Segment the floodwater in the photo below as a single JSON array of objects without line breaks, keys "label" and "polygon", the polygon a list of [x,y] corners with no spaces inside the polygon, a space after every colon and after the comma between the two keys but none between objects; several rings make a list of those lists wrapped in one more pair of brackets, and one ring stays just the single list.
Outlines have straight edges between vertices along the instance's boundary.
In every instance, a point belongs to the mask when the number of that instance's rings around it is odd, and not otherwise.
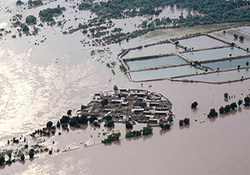
[{"label": "floodwater", "polygon": [[221,48],[217,49],[205,50],[193,52],[182,53],[182,55],[194,61],[199,61],[212,60],[226,58],[230,57],[243,56],[248,54],[247,52],[241,49],[228,47],[226,48]]},{"label": "floodwater", "polygon": [[[214,121],[206,120],[206,114],[212,106],[217,109],[222,105],[228,104],[223,99],[223,95],[226,91],[231,95],[236,95],[236,99],[231,99],[228,103],[244,98],[249,92],[249,81],[223,85],[191,84],[162,81],[153,82],[143,83],[143,88],[164,94],[173,104],[173,110],[176,115],[174,127],[170,132],[162,132],[159,128],[155,128],[153,136],[136,139],[126,140],[123,134],[121,142],[106,146],[101,144],[64,153],[53,154],[52,156],[46,155],[32,161],[28,160],[23,164],[17,162],[9,166],[1,167],[0,174],[92,174],[129,174],[163,174],[167,172],[173,174],[218,174],[223,175],[233,174],[246,175],[250,170],[248,163],[250,161],[249,142],[250,131],[249,124],[250,120],[248,108],[229,115],[219,117]],[[55,122],[69,109],[77,109],[91,100],[93,93],[112,89],[115,84],[120,88],[141,88],[141,83],[131,83],[120,71],[117,65],[114,69],[117,74],[113,75],[110,69],[106,67],[106,63],[113,61],[118,62],[116,58],[121,49],[144,44],[193,32],[204,31],[215,27],[201,26],[197,28],[161,30],[157,35],[155,31],[120,45],[112,45],[108,47],[83,47],[79,41],[88,39],[79,32],[72,35],[61,35],[61,29],[56,26],[52,27],[44,26],[38,36],[22,36],[22,38],[11,39],[13,33],[0,40],[0,61],[1,65],[0,74],[0,115],[1,119],[0,126],[0,140],[5,144],[5,140],[22,134],[26,135],[35,129],[43,127],[48,120]],[[56,146],[64,148],[79,146],[81,137],[86,131],[85,141],[92,133],[95,138],[99,130],[94,131],[90,125],[84,130],[75,130],[76,134],[80,131],[79,137],[73,135],[73,131],[69,131],[68,138],[64,132],[61,138],[55,136]],[[0,8],[8,6],[13,12],[7,16],[15,15],[14,9],[16,0],[0,0]],[[187,117],[191,117],[191,127],[178,128],[178,120]],[[6,13],[0,10],[1,26],[9,26],[9,18],[1,19]],[[69,26],[74,23],[68,19],[73,19],[77,12],[72,9],[72,13],[65,15]],[[105,49],[105,54],[89,55],[90,50]],[[190,104],[194,101],[198,101],[199,105],[197,110],[190,110]],[[38,15],[38,10],[23,11],[25,17],[32,12]],[[45,6],[55,7],[64,1],[57,1]],[[118,130],[124,130],[124,126],[116,125]],[[43,43],[39,42],[43,37],[48,39]],[[70,7],[73,1],[68,1]],[[75,137],[80,140],[70,140]],[[71,141],[75,142],[75,145],[71,145]],[[77,26],[79,21],[73,25]]]},{"label": "floodwater", "polygon": [[178,76],[185,75],[193,74],[203,72],[203,71],[192,66],[188,65],[187,66],[183,66],[167,68],[162,69],[150,70],[134,72],[130,72],[131,78],[132,76],[132,80],[136,81],[151,80],[167,78]]},{"label": "floodwater", "polygon": [[175,53],[179,52],[184,51],[183,49],[175,46],[175,45],[168,43],[166,44],[160,44],[147,47],[143,47],[142,49],[132,50],[127,53],[123,58],[125,59],[132,58],[142,57],[147,56],[151,56],[167,54]]},{"label": "floodwater", "polygon": [[191,48],[195,50],[198,49],[202,49],[216,47],[224,46],[228,45],[218,40],[216,40],[210,37],[206,36],[197,36],[199,37],[190,38],[182,40],[179,40],[180,45],[181,45],[188,48],[188,49],[192,49]]},{"label": "floodwater", "polygon": [[180,78],[178,78],[176,79],[183,80],[183,79],[196,81],[211,82],[227,82],[236,80],[240,80],[242,78],[249,78],[250,76],[250,74],[249,69],[240,69],[242,70],[237,70],[225,72],[214,73],[210,74],[195,76],[186,77]]},{"label": "floodwater", "polygon": [[250,60],[250,57],[246,57],[248,58],[236,59],[234,59],[225,61],[221,61],[210,63],[205,63],[200,65],[205,66],[211,68],[215,70],[217,70],[217,68],[222,69],[226,69],[237,68],[239,64],[241,66],[239,67],[244,67],[248,66],[246,65],[247,61],[249,64]]},{"label": "floodwater", "polygon": [[[105,146],[102,144],[86,148],[82,147],[74,151],[70,151],[63,153],[43,156],[32,161],[27,160],[24,164],[16,163],[10,166],[6,166],[2,171],[7,174],[49,174],[53,173],[58,174],[89,174],[93,175],[102,173],[109,174],[124,174],[136,172],[138,174],[163,174],[167,171],[172,174],[205,174],[225,175],[233,173],[244,175],[250,170],[248,165],[250,154],[249,148],[250,144],[249,137],[250,130],[248,124],[250,121],[249,116],[250,108],[243,108],[230,114],[220,116],[214,120],[208,120],[203,113],[207,113],[210,107],[218,108],[222,105],[228,104],[223,99],[223,92],[229,92],[229,95],[236,95],[236,99],[230,99],[228,103],[232,102],[244,97],[245,94],[250,92],[244,85],[244,83],[238,83],[229,85],[213,85],[195,84],[195,90],[193,84],[187,84],[171,83],[167,81],[153,84],[152,91],[157,90],[165,95],[168,95],[174,104],[174,108],[176,116],[175,123],[171,131],[162,131],[158,128],[154,128],[152,136],[132,139],[124,139],[124,135],[121,136],[121,141]],[[192,124],[188,127],[178,128],[178,119],[189,116]],[[194,111],[190,109],[190,105],[193,100],[197,100],[199,104],[198,109]],[[116,125],[115,130],[122,130],[123,126]],[[179,100],[173,100],[181,97],[182,101],[180,104]],[[84,130],[77,130],[73,132],[84,132]],[[170,94],[179,91],[179,94]],[[217,96],[208,95],[216,93]],[[145,82],[145,86],[150,85]],[[80,138],[77,143],[81,142]],[[240,92],[244,92],[242,96]],[[179,168],[181,164],[183,168]],[[70,134],[74,131],[69,131]],[[186,89],[184,92],[183,87]]]},{"label": "floodwater", "polygon": [[128,61],[127,63],[131,71],[132,70],[136,70],[146,68],[150,68],[162,66],[178,65],[181,64],[187,64],[187,62],[181,58],[175,55],[171,55],[173,56],[168,56],[155,58],[142,60],[134,61]]}]

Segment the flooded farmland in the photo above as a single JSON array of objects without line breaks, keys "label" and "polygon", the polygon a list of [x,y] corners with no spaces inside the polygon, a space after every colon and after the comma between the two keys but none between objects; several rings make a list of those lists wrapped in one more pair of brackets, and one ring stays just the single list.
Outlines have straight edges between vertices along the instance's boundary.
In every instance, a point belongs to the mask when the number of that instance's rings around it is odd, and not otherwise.
[{"label": "flooded farmland", "polygon": [[213,60],[220,59],[224,58],[231,57],[243,56],[249,54],[245,51],[237,48],[226,47],[228,48],[223,48],[208,50],[206,50],[194,52],[183,53],[182,55],[194,61],[198,61]]},{"label": "flooded farmland", "polygon": [[188,65],[185,66],[175,67],[174,67],[162,69],[152,70],[142,71],[136,72],[132,72],[130,73],[132,78],[132,80],[136,81],[151,80],[163,79],[178,76],[191,74],[195,74],[197,73],[204,72],[201,70]]},{"label": "flooded farmland", "polygon": [[135,61],[128,61],[127,63],[130,69],[130,70],[134,70],[146,68],[150,68],[162,66],[167,66],[183,64],[187,64],[187,62],[181,58],[175,55],[171,55],[173,56],[165,56],[151,59],[147,59]]},{"label": "flooded farmland", "polygon": [[199,36],[197,37],[196,37],[180,40],[179,41],[180,44],[190,50],[193,49],[197,50],[202,49],[216,47],[224,46],[228,45],[222,42],[211,38],[207,36]]}]

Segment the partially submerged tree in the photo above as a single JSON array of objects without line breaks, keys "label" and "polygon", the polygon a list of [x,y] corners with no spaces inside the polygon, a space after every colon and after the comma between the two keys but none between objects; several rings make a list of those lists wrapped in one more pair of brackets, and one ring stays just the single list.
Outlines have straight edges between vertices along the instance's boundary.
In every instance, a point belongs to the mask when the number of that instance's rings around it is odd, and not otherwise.
[{"label": "partially submerged tree", "polygon": [[197,101],[196,101],[191,104],[191,108],[195,109],[198,105]]}]

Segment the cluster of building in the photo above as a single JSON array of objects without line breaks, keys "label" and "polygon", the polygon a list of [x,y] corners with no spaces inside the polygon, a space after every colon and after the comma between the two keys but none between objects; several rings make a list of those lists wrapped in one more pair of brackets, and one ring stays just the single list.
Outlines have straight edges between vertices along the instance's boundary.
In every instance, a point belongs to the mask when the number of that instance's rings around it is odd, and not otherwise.
[{"label": "cluster of building", "polygon": [[165,97],[161,94],[153,92],[150,92],[146,90],[134,89],[122,89],[115,91],[108,91],[95,94],[92,101],[88,105],[84,106],[81,110],[77,111],[81,114],[91,116],[95,115],[100,123],[106,116],[111,116],[113,121],[116,123],[123,123],[127,121],[134,123],[136,122],[141,123],[147,123],[153,126],[158,126],[160,121],[161,122],[165,123],[172,120],[174,115],[171,111],[172,105],[170,101]]}]

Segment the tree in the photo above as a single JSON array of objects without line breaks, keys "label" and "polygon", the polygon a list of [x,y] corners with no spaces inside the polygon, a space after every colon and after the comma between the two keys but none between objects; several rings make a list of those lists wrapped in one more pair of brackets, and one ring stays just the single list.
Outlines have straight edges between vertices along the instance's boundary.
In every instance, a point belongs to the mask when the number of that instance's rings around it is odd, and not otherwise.
[{"label": "tree", "polygon": [[244,103],[245,101],[244,105],[246,106],[250,106],[250,98],[248,96],[244,98]]},{"label": "tree", "polygon": [[193,108],[193,109],[197,107],[198,105],[197,101],[196,101],[191,104],[191,108]]},{"label": "tree", "polygon": [[126,125],[125,123],[127,129],[132,129],[133,127],[133,126],[130,122],[126,121]]},{"label": "tree", "polygon": [[159,125],[160,126],[162,130],[169,130],[171,128],[170,124],[165,124],[161,122]]},{"label": "tree", "polygon": [[236,102],[232,102],[234,103],[231,103],[231,108],[233,111],[236,107],[237,109],[237,105]]},{"label": "tree", "polygon": [[108,121],[112,120],[112,116],[108,115],[104,117],[106,118],[105,119]]},{"label": "tree", "polygon": [[22,5],[24,3],[20,0],[17,0],[16,5]]},{"label": "tree", "polygon": [[89,117],[89,122],[92,123],[96,120],[97,120],[97,117],[95,115],[91,115],[90,119]]},{"label": "tree", "polygon": [[179,126],[183,126],[184,124],[184,120],[180,119],[182,120],[179,120]]},{"label": "tree", "polygon": [[48,121],[46,125],[48,129],[51,129],[52,125],[53,127],[53,122],[49,121],[49,123]]},{"label": "tree", "polygon": [[104,126],[107,127],[114,127],[114,122],[111,120],[110,120],[106,122]]},{"label": "tree", "polygon": [[82,114],[79,118],[79,123],[82,124],[87,124],[88,122],[87,116]]},{"label": "tree", "polygon": [[11,163],[11,159],[13,150],[7,150],[6,153],[8,157],[9,157],[8,162]]},{"label": "tree", "polygon": [[244,37],[242,36],[240,36],[239,39],[240,41],[244,41]]},{"label": "tree", "polygon": [[71,118],[69,124],[71,126],[79,128],[80,127],[79,122],[80,118],[77,116],[75,116]]},{"label": "tree", "polygon": [[118,88],[115,84],[113,88],[113,89],[115,92],[118,91]]},{"label": "tree", "polygon": [[228,99],[228,93],[224,93],[224,99]]},{"label": "tree", "polygon": [[190,119],[189,118],[185,118],[184,121],[184,122],[185,125],[189,125],[190,123]]},{"label": "tree", "polygon": [[25,159],[25,157],[23,153],[21,153],[20,158],[21,161],[24,161]]},{"label": "tree", "polygon": [[2,153],[0,153],[0,166],[4,164],[5,162],[5,155]]},{"label": "tree", "polygon": [[234,36],[234,39],[238,39],[238,35],[236,34],[232,35]]},{"label": "tree", "polygon": [[230,112],[231,108],[231,105],[226,105],[224,109],[225,109],[225,113],[226,113]]},{"label": "tree", "polygon": [[27,25],[24,25],[22,29],[24,33],[25,32],[29,32],[29,29]]},{"label": "tree", "polygon": [[68,123],[70,119],[68,116],[62,116],[61,120],[60,118],[60,123],[65,124],[63,123]]},{"label": "tree", "polygon": [[37,22],[37,20],[35,16],[31,15],[30,15],[26,17],[26,23],[29,24],[36,24]]},{"label": "tree", "polygon": [[208,118],[213,118],[218,116],[218,114],[214,108],[213,108],[211,109],[210,110],[210,111],[208,115]]},{"label": "tree", "polygon": [[119,131],[118,133],[114,133],[108,136],[107,137],[107,138],[101,141],[101,142],[105,144],[106,143],[110,143],[110,142],[119,140],[119,138],[121,135],[121,134]]},{"label": "tree", "polygon": [[101,102],[101,103],[103,107],[108,104],[108,100],[107,99],[103,99]]},{"label": "tree", "polygon": [[68,110],[67,113],[67,115],[71,116],[72,114],[72,110]]},{"label": "tree", "polygon": [[221,114],[224,114],[225,113],[225,109],[222,105],[219,110],[220,115]]},{"label": "tree", "polygon": [[151,126],[150,125],[146,127],[143,127],[142,132],[143,135],[148,135],[152,134],[152,130],[153,130]]},{"label": "tree", "polygon": [[57,124],[57,128],[60,128],[60,122],[58,120]]},{"label": "tree", "polygon": [[240,107],[242,104],[243,102],[240,98],[238,101],[238,106]]},{"label": "tree", "polygon": [[29,157],[32,159],[34,156],[34,149],[30,149],[29,152]]}]

